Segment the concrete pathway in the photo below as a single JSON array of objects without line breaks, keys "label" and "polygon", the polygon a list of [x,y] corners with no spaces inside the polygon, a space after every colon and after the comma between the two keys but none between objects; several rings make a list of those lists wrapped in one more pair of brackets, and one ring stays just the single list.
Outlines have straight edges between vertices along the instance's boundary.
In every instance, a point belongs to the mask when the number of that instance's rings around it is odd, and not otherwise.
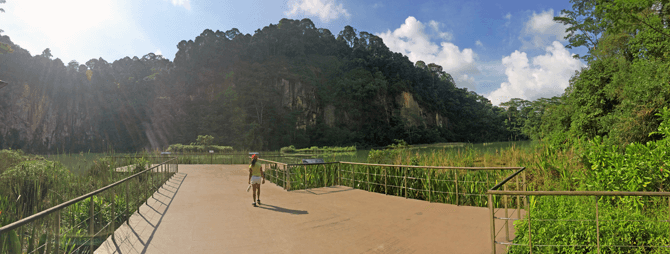
[{"label": "concrete pathway", "polygon": [[[246,192],[248,175],[247,165],[179,165],[179,172],[148,200],[130,219],[128,224],[124,224],[94,253],[365,253],[491,253],[489,211],[485,208],[449,205],[409,199],[364,191],[341,186],[287,192],[267,180],[261,189],[261,207],[252,207],[251,192]],[[505,253],[501,245],[497,253]],[[497,230],[503,229],[498,221]],[[501,231],[499,240],[505,237]]]}]

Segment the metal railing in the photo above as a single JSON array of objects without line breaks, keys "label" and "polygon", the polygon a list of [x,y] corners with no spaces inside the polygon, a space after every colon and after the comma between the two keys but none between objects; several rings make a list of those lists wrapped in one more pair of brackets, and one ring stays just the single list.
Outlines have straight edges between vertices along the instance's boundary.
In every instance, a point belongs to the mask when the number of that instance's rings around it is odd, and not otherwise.
[{"label": "metal railing", "polygon": [[486,194],[488,187],[506,177],[505,171],[518,169],[522,167],[458,167],[379,164],[347,162],[340,162],[341,184],[373,192],[383,193],[387,195],[393,195],[433,202],[446,203],[458,205],[483,206],[487,205]]},{"label": "metal railing", "polygon": [[486,206],[488,200],[486,199],[488,187],[493,185],[508,175],[504,171],[522,169],[522,167],[455,167],[400,165],[345,162],[334,162],[310,164],[290,164],[260,159],[265,164],[266,179],[282,187],[286,190],[296,190],[341,185],[364,190],[409,198],[460,205]]},{"label": "metal railing", "polygon": [[[603,244],[603,239],[613,242],[625,242],[627,239],[619,239],[614,235],[607,236],[601,229],[603,223],[628,223],[632,222],[669,223],[668,227],[662,232],[670,235],[670,192],[644,192],[606,191],[527,191],[525,184],[519,185],[519,174],[525,183],[525,168],[514,173],[487,191],[489,203],[489,209],[492,253],[496,253],[497,245],[505,246],[506,251],[515,246],[514,253],[537,253],[556,252],[562,249],[571,249],[576,253],[600,253],[604,250],[609,253],[629,252],[633,248],[642,249],[640,253],[647,253],[654,249],[664,248],[663,253],[670,252],[670,248],[667,244],[657,245],[650,245],[643,239],[632,239],[633,244]],[[608,199],[604,197],[633,197],[644,198],[643,203],[656,209],[667,207],[669,213],[661,213],[666,219],[654,219],[650,220],[645,215],[643,220],[630,220],[618,218],[614,216],[603,215],[602,206],[605,205],[612,210],[627,210],[619,212],[626,214],[629,208],[621,208],[610,204],[620,201],[616,199]],[[541,231],[549,230],[547,225],[538,227],[537,223],[558,223],[573,222],[581,225],[590,224],[595,227],[595,232],[578,232],[582,239],[577,239],[568,244],[558,244],[554,242],[542,242],[538,244],[533,242],[533,235]],[[570,202],[588,207],[585,211],[584,207],[572,212],[572,216],[551,218],[538,217],[532,210],[543,202],[556,202],[566,198],[577,199]],[[524,228],[516,228],[524,231],[523,234],[510,239],[509,228],[509,221],[513,221]],[[507,201],[510,196],[517,201],[516,219],[508,215]],[[495,221],[504,220],[505,240],[501,240],[500,230],[496,230]],[[655,200],[651,197],[662,197],[668,202]],[[524,211],[518,208],[523,198]],[[504,199],[501,203],[491,202],[497,199]],[[505,216],[496,215],[504,209]],[[575,233],[573,227],[566,232]],[[512,184],[512,179],[516,179],[516,185]],[[554,205],[553,209],[561,208]],[[526,243],[519,242],[527,239]],[[647,206],[648,211],[653,209]],[[540,197],[547,198],[543,201]],[[499,206],[504,203],[504,207]]]},{"label": "metal railing", "polygon": [[[111,157],[110,169],[115,174],[133,174],[122,179],[98,189],[31,215],[4,226],[0,227],[0,253],[92,253],[106,237],[113,234],[119,221],[126,221],[147,199],[178,171],[177,158],[153,157],[148,157],[135,167],[130,162],[132,157]],[[51,198],[46,200],[58,200],[57,193],[50,193],[44,190]],[[155,164],[150,160],[168,159]],[[151,165],[138,172],[139,167],[144,168],[147,162]],[[84,215],[88,213],[88,218],[80,218]]]},{"label": "metal railing", "polygon": [[259,158],[258,160],[264,165],[265,171],[265,176],[267,180],[285,189],[285,191],[288,187],[287,172],[287,165],[289,164]]}]

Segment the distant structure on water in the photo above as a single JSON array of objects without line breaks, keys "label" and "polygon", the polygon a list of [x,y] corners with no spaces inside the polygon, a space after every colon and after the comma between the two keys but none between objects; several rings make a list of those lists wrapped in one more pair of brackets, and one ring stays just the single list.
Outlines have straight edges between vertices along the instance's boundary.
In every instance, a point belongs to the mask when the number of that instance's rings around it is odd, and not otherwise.
[{"label": "distant structure on water", "polygon": [[0,81],[0,89],[1,89],[8,85],[8,83],[1,80]]}]

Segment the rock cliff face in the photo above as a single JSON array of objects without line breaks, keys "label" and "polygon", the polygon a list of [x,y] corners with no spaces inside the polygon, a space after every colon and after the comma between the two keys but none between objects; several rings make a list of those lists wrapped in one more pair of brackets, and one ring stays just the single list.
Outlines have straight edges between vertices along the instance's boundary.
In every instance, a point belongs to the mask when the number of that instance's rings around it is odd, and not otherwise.
[{"label": "rock cliff face", "polygon": [[[150,98],[146,98],[142,105],[135,105],[133,101],[115,102],[108,97],[124,98],[122,95],[113,96],[107,91],[88,86],[85,81],[80,88],[57,87],[47,88],[42,85],[34,85],[27,82],[12,83],[0,91],[0,144],[5,148],[21,148],[35,152],[77,151],[100,150],[112,146],[119,150],[148,149],[161,149],[170,144],[173,136],[187,131],[188,126],[180,126],[178,118],[185,117],[184,104],[209,98],[208,89],[200,89],[197,93],[182,96],[156,93]],[[354,124],[365,119],[353,119],[347,107],[320,103],[315,88],[298,81],[292,82],[286,79],[279,79],[276,83],[276,87],[280,93],[280,106],[301,112],[296,120],[296,129],[303,130],[316,123],[320,116],[327,126]],[[387,113],[399,112],[400,116],[411,126],[446,126],[448,120],[438,114],[424,110],[415,100],[411,93],[403,92],[393,101],[386,101],[381,96],[377,99]],[[130,140],[131,144],[121,144]]]},{"label": "rock cliff face", "polygon": [[447,127],[447,119],[439,115],[439,113],[435,113],[427,111],[420,106],[415,100],[413,95],[408,92],[402,92],[396,99],[398,104],[402,105],[400,110],[400,114],[404,120],[406,120],[410,126],[424,125],[424,127],[430,126]]},{"label": "rock cliff face", "polygon": [[[7,147],[20,148],[22,144],[28,144],[36,150],[64,149],[65,142],[83,146],[87,145],[86,139],[90,141],[92,137],[96,135],[96,123],[89,121],[92,115],[96,115],[101,110],[91,94],[87,95],[71,94],[67,100],[59,100],[55,97],[60,93],[54,93],[35,85],[25,83],[21,84],[11,84],[0,91],[1,102],[0,107],[0,138]],[[88,137],[82,139],[77,137]]]}]

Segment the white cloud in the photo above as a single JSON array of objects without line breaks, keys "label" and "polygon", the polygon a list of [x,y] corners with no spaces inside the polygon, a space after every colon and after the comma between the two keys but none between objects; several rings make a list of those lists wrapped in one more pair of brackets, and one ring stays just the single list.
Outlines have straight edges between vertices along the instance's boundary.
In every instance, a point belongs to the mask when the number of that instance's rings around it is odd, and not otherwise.
[{"label": "white cloud", "polygon": [[371,7],[375,9],[384,7],[385,5],[381,2],[377,2],[379,3],[376,3]]},{"label": "white cloud", "polygon": [[483,43],[479,40],[478,39],[475,43],[475,45],[482,47],[484,47]]},{"label": "white cloud", "polygon": [[434,31],[437,37],[441,38],[448,41],[453,39],[453,36],[449,33],[440,31],[440,26],[443,25],[434,20],[432,20],[428,22],[428,24]]},{"label": "white cloud", "polygon": [[182,6],[186,9],[189,10],[191,9],[190,4],[190,0],[171,0],[172,4],[176,6]]},{"label": "white cloud", "polygon": [[511,21],[511,15],[512,17],[511,13],[508,13],[503,17],[508,20],[506,21],[505,25],[506,27],[510,25]]},{"label": "white cloud", "polygon": [[557,40],[560,41],[565,41],[564,36],[565,38],[566,33],[565,31],[567,27],[560,23],[553,21],[554,15],[553,8],[539,14],[533,12],[530,20],[526,22],[519,38],[522,42],[522,46],[521,49],[534,48],[540,48],[549,44],[549,42]]},{"label": "white cloud", "polygon": [[574,59],[571,53],[567,51],[560,42],[554,41],[551,45],[545,48],[546,54],[537,56],[533,58],[530,64],[527,56],[525,52],[516,51],[502,59],[502,63],[505,67],[505,74],[507,77],[507,82],[503,82],[499,88],[485,96],[495,105],[508,101],[513,98],[520,98],[528,100],[533,100],[544,97],[552,97],[562,94],[569,84],[569,80],[575,72],[584,66],[578,59]]},{"label": "white cloud", "polygon": [[[476,67],[475,62],[476,55],[473,50],[468,48],[460,50],[458,46],[444,41],[438,44],[431,42],[430,35],[426,33],[425,25],[410,15],[401,26],[393,31],[387,30],[387,32],[377,34],[391,50],[406,55],[411,61],[415,62],[421,60],[427,64],[434,63],[442,66],[444,71],[451,74],[459,87],[466,87],[473,91],[475,83],[472,76],[480,73]],[[437,22],[428,22],[429,26],[435,29]]]},{"label": "white cloud", "polygon": [[158,55],[162,55],[162,53],[160,49],[157,49],[155,53],[153,54]]},{"label": "white cloud", "polygon": [[291,11],[284,12],[285,15],[291,18],[296,16],[301,13],[311,16],[318,16],[320,20],[327,23],[331,20],[337,19],[341,16],[350,17],[350,15],[346,9],[344,9],[341,3],[339,5],[335,3],[335,0],[291,0],[287,3]]}]

